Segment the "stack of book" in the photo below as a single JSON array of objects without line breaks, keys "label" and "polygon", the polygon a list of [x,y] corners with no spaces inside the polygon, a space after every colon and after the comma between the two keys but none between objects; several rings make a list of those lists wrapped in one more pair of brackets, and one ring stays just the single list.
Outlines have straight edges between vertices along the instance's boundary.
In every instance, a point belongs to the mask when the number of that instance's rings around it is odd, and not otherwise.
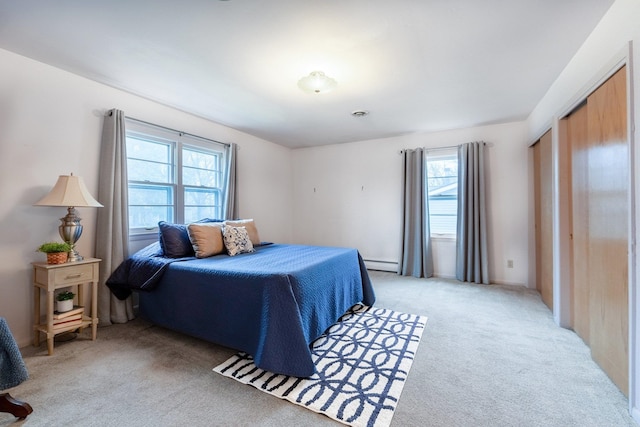
[{"label": "stack of book", "polygon": [[55,332],[55,330],[77,325],[81,325],[84,311],[84,307],[73,306],[75,307],[73,309],[65,312],[54,312],[53,319],[53,328]]}]

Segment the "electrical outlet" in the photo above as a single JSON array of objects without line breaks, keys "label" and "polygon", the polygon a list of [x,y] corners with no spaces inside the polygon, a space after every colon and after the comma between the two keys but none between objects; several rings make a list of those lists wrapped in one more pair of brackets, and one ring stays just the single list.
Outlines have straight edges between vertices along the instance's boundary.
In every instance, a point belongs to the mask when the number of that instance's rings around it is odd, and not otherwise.
[{"label": "electrical outlet", "polygon": [[513,260],[507,260],[507,268],[513,268],[514,264],[513,266]]}]

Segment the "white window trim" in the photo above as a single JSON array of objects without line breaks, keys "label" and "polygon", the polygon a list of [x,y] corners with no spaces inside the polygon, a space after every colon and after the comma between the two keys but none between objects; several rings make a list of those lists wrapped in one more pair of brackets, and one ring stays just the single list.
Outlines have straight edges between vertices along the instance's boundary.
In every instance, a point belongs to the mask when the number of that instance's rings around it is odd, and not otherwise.
[{"label": "white window trim", "polygon": [[[458,149],[456,145],[451,147],[441,148],[429,149],[425,149],[425,168],[428,160],[438,160],[438,158],[448,158],[452,156],[457,156]],[[449,241],[457,239],[457,233],[445,233],[431,232],[430,235],[431,239],[434,240]],[[427,204],[429,198],[427,194]],[[428,172],[427,174],[427,180],[428,178]]]},{"label": "white window trim", "polygon": [[[215,141],[163,127],[143,122],[133,119],[126,119],[126,133],[138,134],[165,143],[171,143],[172,147],[171,159],[172,163],[173,184],[168,184],[174,187],[173,223],[184,223],[184,200],[182,180],[182,174],[177,171],[182,171],[182,147],[189,147],[197,149],[207,153],[216,152],[221,155],[221,172],[222,176],[220,179],[221,203],[224,207],[224,185],[226,185],[225,170],[226,166],[227,144]],[[159,234],[157,225],[152,228],[129,228],[130,240],[135,241],[148,239]],[[188,186],[192,188],[199,188],[192,186]]]},{"label": "white window trim", "polygon": [[456,234],[448,233],[431,233],[431,239],[434,240],[451,241],[455,241],[457,238]]}]

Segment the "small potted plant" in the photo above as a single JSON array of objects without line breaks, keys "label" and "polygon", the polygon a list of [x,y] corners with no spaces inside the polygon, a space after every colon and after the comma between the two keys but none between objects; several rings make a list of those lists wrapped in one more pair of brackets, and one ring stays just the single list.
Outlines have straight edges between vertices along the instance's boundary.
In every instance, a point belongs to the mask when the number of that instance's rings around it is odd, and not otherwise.
[{"label": "small potted plant", "polygon": [[72,249],[71,245],[65,242],[46,242],[41,245],[36,251],[41,252],[47,254],[47,264],[61,264],[67,262],[68,252]]},{"label": "small potted plant", "polygon": [[73,309],[73,300],[75,296],[74,292],[68,291],[64,291],[57,294],[56,299],[56,307],[58,312],[62,313]]}]

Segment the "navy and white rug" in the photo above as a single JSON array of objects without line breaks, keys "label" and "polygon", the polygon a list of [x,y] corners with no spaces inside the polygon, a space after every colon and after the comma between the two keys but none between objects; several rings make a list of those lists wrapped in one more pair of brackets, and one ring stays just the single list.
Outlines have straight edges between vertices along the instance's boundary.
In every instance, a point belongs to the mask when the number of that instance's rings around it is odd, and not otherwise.
[{"label": "navy and white rug", "polygon": [[356,305],[312,345],[312,355],[317,371],[311,378],[301,378],[272,374],[255,367],[250,356],[241,352],[212,370],[255,387],[260,390],[330,417],[345,424],[355,426],[384,427],[389,426],[411,366],[427,320],[424,316],[411,315],[378,308]]}]

